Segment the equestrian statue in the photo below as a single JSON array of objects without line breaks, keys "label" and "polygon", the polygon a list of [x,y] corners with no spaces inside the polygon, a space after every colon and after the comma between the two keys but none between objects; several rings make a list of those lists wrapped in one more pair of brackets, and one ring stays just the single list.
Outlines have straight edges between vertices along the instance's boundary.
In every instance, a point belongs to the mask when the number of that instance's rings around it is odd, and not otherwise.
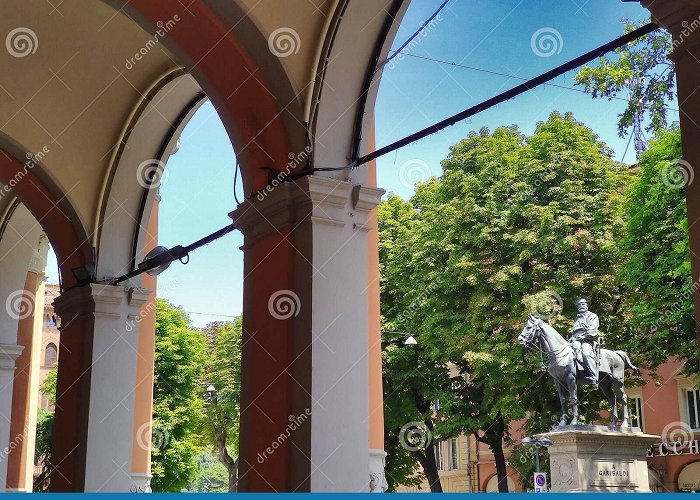
[{"label": "equestrian statue", "polygon": [[577,316],[574,321],[569,341],[565,340],[552,326],[537,316],[530,314],[526,324],[518,338],[518,342],[522,347],[533,346],[548,356],[548,371],[554,379],[562,410],[559,426],[567,425],[567,394],[572,406],[572,418],[568,425],[578,425],[578,415],[577,383],[597,386],[610,403],[612,417],[611,426],[616,426],[618,419],[618,402],[622,405],[623,417],[619,427],[629,427],[629,419],[627,397],[624,391],[624,379],[625,369],[629,368],[638,373],[639,369],[632,364],[627,352],[619,350],[615,351],[601,348],[601,339],[598,331],[599,325],[598,316],[589,310],[586,299],[580,299],[576,302]]}]

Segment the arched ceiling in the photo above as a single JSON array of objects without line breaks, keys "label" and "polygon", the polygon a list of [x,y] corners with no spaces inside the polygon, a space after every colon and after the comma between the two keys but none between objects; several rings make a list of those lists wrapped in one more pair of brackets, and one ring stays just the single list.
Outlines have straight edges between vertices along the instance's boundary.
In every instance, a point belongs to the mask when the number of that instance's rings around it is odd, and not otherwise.
[{"label": "arched ceiling", "polygon": [[[150,86],[164,73],[177,67],[177,63],[161,43],[154,47],[128,70],[126,62],[145,46],[150,36],[129,19],[101,2],[67,1],[55,3],[55,10],[44,0],[6,0],[0,6],[0,41],[7,42],[0,47],[0,131],[5,140],[32,154],[44,150],[43,161],[50,175],[75,206],[86,226],[94,223],[91,217],[95,213],[103,177],[111,160],[111,155],[130,113]],[[12,38],[7,35],[18,29],[23,29]],[[14,46],[14,55],[6,45]],[[19,36],[25,33],[24,42]]]},{"label": "arched ceiling", "polygon": [[[272,126],[267,117],[232,124],[224,109],[232,95],[213,95],[215,88],[204,69],[206,56],[220,44],[214,42],[199,60],[192,60],[192,46],[183,50],[180,24],[194,23],[194,11],[208,19],[206,26],[215,27],[221,44],[241,44],[252,68],[258,68],[244,79],[254,79],[272,96],[288,140],[289,155],[302,151],[312,129],[320,138],[314,145],[320,153],[320,167],[347,165],[358,103],[377,43],[386,35],[384,54],[394,33],[384,30],[399,0],[360,1],[356,0],[196,0],[181,2],[174,0],[64,0],[56,3],[45,0],[5,0],[0,5],[0,48],[0,146],[24,163],[26,154],[43,152],[41,163],[45,170],[35,174],[49,178],[74,208],[91,241],[95,239],[106,180],[114,172],[115,153],[135,110],[142,108],[144,96],[167,74],[184,67],[210,96],[228,127],[250,130],[264,130]],[[225,72],[245,71],[220,58],[214,61],[224,68],[217,76],[226,80]],[[287,153],[270,155],[271,168],[284,170]],[[169,35],[155,35],[157,28],[166,28],[175,11],[178,17]],[[371,116],[373,102],[371,98],[366,109]]]}]

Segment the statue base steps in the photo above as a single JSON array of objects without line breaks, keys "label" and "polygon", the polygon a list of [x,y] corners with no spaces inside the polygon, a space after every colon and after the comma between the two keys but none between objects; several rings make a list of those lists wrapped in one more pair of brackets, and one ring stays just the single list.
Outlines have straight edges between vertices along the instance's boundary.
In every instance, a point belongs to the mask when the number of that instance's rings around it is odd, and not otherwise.
[{"label": "statue base steps", "polygon": [[618,428],[599,426],[576,425],[556,427],[550,432],[536,436],[550,438],[553,444],[549,447],[551,486],[551,492],[650,492],[646,454],[649,446],[658,440],[659,436],[642,433],[639,428]]}]

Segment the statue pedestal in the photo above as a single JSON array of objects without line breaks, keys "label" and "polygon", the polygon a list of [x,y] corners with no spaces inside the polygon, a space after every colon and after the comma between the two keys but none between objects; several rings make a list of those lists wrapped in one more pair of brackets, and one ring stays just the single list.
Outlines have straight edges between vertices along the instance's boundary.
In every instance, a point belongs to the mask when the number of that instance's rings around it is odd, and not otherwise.
[{"label": "statue pedestal", "polygon": [[553,443],[549,448],[551,484],[551,492],[650,492],[646,456],[649,446],[658,440],[659,436],[642,433],[639,428],[620,429],[601,426],[578,425],[574,426],[555,427],[553,431],[539,436],[551,439]]}]

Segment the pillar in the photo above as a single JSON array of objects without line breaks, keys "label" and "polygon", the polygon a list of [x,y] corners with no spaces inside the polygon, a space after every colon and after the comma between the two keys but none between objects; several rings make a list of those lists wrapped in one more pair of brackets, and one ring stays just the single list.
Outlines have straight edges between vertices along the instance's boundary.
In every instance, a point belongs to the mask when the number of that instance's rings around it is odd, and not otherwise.
[{"label": "pillar", "polygon": [[23,347],[21,355],[17,358],[14,378],[10,436],[16,436],[16,446],[9,450],[6,491],[31,492],[33,483],[34,458],[39,387],[40,355],[43,325],[44,297],[45,293],[44,278],[48,248],[48,238],[42,233],[27,272],[24,289],[26,302],[34,305],[26,316],[21,316],[18,322],[17,344]]},{"label": "pillar", "polygon": [[[688,218],[691,267],[694,284],[700,282],[700,197],[700,179],[691,180],[700,172],[700,94],[698,90],[700,83],[700,32],[697,28],[700,21],[700,4],[691,0],[667,0],[663,1],[643,0],[641,4],[650,10],[653,20],[670,31],[673,36],[673,51],[671,58],[674,62],[677,75],[678,103],[679,104],[683,157],[690,169],[690,181],[685,187]],[[696,334],[700,345],[700,289],[694,286],[693,295],[696,323]]]},{"label": "pillar", "polygon": [[379,203],[383,190],[318,176],[308,176],[292,182],[285,182],[244,202],[231,214],[234,224],[244,233],[244,284],[239,487],[241,491],[340,491],[367,492],[369,488],[369,373],[368,350],[369,312],[368,303],[370,211]]},{"label": "pillar", "polygon": [[13,436],[10,432],[13,389],[13,383],[16,361],[23,351],[23,346],[12,344],[0,344],[0,443],[7,443],[0,451],[0,484],[4,490],[7,480],[7,472],[9,451],[21,445],[23,436]]},{"label": "pillar", "polygon": [[[134,416],[132,448],[132,480],[135,486],[135,490],[141,492],[150,492],[151,468],[151,450],[155,345],[156,311],[156,277],[143,273],[142,278],[142,285],[147,289],[152,290],[145,304],[141,306],[139,328],[137,367],[136,371]],[[154,201],[147,230],[143,253],[147,253],[157,245],[158,237],[158,208],[161,196],[157,194]]]},{"label": "pillar", "polygon": [[[370,492],[384,492],[388,487],[384,472],[386,452],[384,450],[383,388],[382,375],[381,332],[379,252],[378,218],[377,209],[373,208],[369,214],[368,253],[368,305],[369,311],[368,324],[369,406],[369,458]],[[376,161],[372,161],[367,165],[368,185],[376,187]],[[371,152],[376,149],[374,123],[372,123],[368,148]]]},{"label": "pillar", "polygon": [[64,291],[54,302],[54,307],[61,320],[61,345],[59,352],[54,449],[55,470],[51,482],[52,491],[128,492],[136,490],[131,475],[135,388],[140,310],[150,294],[149,290],[119,286],[91,284]]}]

